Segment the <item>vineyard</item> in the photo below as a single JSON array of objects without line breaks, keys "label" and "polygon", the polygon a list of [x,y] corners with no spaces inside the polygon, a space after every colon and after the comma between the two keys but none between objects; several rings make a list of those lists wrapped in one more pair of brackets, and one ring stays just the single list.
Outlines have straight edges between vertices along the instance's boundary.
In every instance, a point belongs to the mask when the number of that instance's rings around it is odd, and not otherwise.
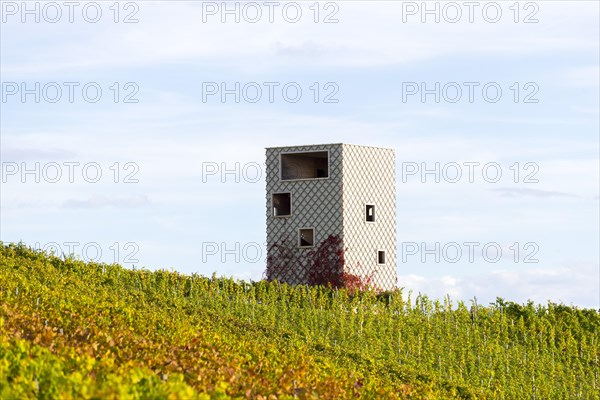
[{"label": "vineyard", "polygon": [[87,263],[67,257],[60,258],[19,245],[0,244],[0,399],[38,398],[43,399],[139,398],[144,399],[352,399],[600,399],[600,315],[598,310],[576,308],[552,303],[521,305],[499,299],[491,305],[431,300],[424,296],[403,298],[402,292],[358,292],[320,287],[293,286],[265,281],[246,283],[222,278],[185,275],[167,271],[130,270],[117,265]]}]

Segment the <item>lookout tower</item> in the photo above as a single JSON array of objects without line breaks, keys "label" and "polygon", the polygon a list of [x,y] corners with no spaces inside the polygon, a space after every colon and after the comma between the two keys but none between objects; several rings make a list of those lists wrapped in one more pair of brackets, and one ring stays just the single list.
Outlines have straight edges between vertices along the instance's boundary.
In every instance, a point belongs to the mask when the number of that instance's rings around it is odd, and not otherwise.
[{"label": "lookout tower", "polygon": [[[395,156],[393,149],[345,144],[340,143],[286,147],[266,148],[266,187],[267,249],[286,239],[302,253],[316,248],[332,234],[341,238],[345,254],[344,271],[362,277],[370,276],[376,286],[384,290],[394,289],[397,280],[396,265],[396,221]],[[292,284],[308,283],[308,266],[303,266],[282,274],[276,279]]]}]

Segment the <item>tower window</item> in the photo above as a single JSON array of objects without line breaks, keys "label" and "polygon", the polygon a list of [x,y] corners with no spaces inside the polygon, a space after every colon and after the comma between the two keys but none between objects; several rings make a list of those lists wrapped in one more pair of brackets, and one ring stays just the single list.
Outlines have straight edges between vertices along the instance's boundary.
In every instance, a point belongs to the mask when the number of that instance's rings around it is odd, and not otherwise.
[{"label": "tower window", "polygon": [[370,205],[368,204],[367,203],[365,213],[366,211],[365,217],[367,222],[375,222],[375,205]]},{"label": "tower window", "polygon": [[280,161],[281,161],[281,180],[314,179],[329,177],[329,155],[328,151],[313,151],[315,152],[292,153],[282,153]]},{"label": "tower window", "polygon": [[291,193],[274,193],[272,199],[273,212],[273,216],[280,217],[287,216],[291,216]]},{"label": "tower window", "polygon": [[313,247],[314,245],[314,228],[302,228],[300,229],[299,230],[298,241],[299,247]]},{"label": "tower window", "polygon": [[378,264],[385,264],[385,260],[386,256],[385,251],[379,250],[377,253],[378,260]]}]

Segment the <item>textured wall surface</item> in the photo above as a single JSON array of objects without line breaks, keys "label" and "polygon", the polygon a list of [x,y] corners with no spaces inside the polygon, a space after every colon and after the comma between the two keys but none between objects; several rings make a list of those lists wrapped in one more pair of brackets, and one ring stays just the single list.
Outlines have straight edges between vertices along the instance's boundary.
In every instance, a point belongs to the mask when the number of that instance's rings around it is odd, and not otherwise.
[{"label": "textured wall surface", "polygon": [[[283,147],[266,149],[266,194],[267,248],[286,238],[296,243],[298,228],[315,228],[315,246],[331,235],[341,235],[346,251],[346,271],[361,276],[371,275],[376,285],[383,289],[392,289],[396,283],[396,222],[395,159],[393,150],[372,147],[342,144]],[[288,152],[305,152],[329,150],[329,178],[280,181],[280,154]],[[292,215],[288,217],[274,217],[272,207],[272,193],[291,192]],[[307,282],[307,265],[299,267],[276,279],[294,284]],[[366,204],[375,204],[376,222],[366,222],[365,214]],[[386,251],[386,262],[383,266],[377,263],[377,250]],[[310,249],[301,249],[305,253]]]},{"label": "textured wall surface", "polygon": [[[397,271],[396,260],[396,198],[395,155],[393,150],[380,148],[344,144],[342,153],[343,163],[342,173],[343,195],[343,238],[346,251],[346,268],[348,272],[361,276],[372,275],[376,285],[385,290],[392,289],[396,284]],[[375,204],[375,222],[366,222],[366,204]],[[386,251],[385,264],[378,264],[377,255],[378,250]]]},{"label": "textured wall surface", "polygon": [[[266,149],[266,202],[267,232],[267,250],[275,243],[287,238],[296,242],[298,228],[315,228],[315,241],[316,245],[332,234],[341,236],[342,230],[342,190],[341,165],[342,145],[326,145],[270,148]],[[280,181],[280,154],[287,152],[321,151],[329,150],[329,178]],[[273,213],[271,199],[272,193],[291,192],[292,212],[291,217],[273,217]],[[285,276],[278,277],[279,280],[294,284],[307,283],[306,270],[306,265]],[[311,249],[302,249],[301,252],[307,252]]]}]

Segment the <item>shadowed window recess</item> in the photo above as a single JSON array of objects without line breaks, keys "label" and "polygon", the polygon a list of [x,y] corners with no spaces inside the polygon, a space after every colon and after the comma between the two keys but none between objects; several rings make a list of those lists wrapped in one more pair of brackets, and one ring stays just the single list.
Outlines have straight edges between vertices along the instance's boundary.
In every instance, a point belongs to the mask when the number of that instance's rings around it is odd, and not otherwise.
[{"label": "shadowed window recess", "polygon": [[299,233],[298,238],[300,247],[313,247],[314,245],[314,229],[312,228],[301,228],[300,230],[299,228]]},{"label": "shadowed window recess", "polygon": [[367,204],[366,206],[366,210],[365,217],[367,222],[375,222],[375,205],[371,205]]},{"label": "shadowed window recess", "polygon": [[281,154],[281,180],[313,179],[329,177],[329,156],[327,151],[316,151],[314,152],[292,153],[285,153]]},{"label": "shadowed window recess", "polygon": [[274,193],[272,198],[273,212],[273,216],[280,217],[287,216],[291,216],[291,193],[287,192],[288,193]]}]

